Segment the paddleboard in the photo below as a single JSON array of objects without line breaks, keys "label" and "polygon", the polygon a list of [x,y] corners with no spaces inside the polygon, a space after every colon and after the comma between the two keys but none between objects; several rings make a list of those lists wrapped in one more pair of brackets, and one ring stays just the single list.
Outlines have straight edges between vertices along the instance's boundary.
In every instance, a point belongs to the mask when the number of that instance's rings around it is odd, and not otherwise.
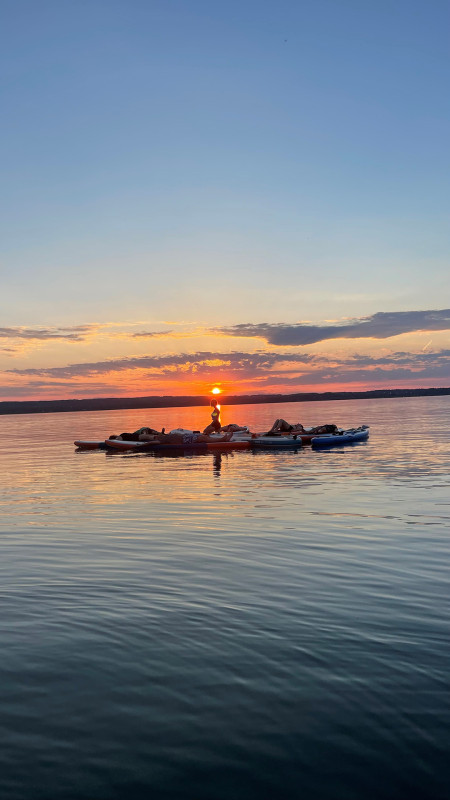
[{"label": "paddleboard", "polygon": [[249,443],[252,448],[281,448],[285,449],[287,448],[294,449],[302,447],[302,440],[300,436],[291,435],[283,436],[272,436],[262,435],[251,439]]},{"label": "paddleboard", "polygon": [[249,441],[207,442],[200,442],[187,445],[182,443],[177,444],[171,443],[164,444],[155,442],[144,442],[140,441],[136,442],[119,440],[115,439],[111,440],[107,439],[104,443],[105,447],[115,450],[125,451],[127,450],[144,452],[149,451],[172,450],[244,450],[249,448]]},{"label": "paddleboard", "polygon": [[83,449],[106,449],[105,440],[100,441],[94,440],[77,440],[73,442],[78,448]]},{"label": "paddleboard", "polygon": [[142,447],[147,447],[152,443],[140,441],[130,441],[114,439],[108,439],[104,441],[104,447],[119,450],[136,450],[144,448]]},{"label": "paddleboard", "polygon": [[355,442],[359,442],[367,440],[369,436],[369,426],[362,426],[357,429],[345,430],[336,434],[322,435],[313,438],[311,442],[313,447],[322,447],[337,446]]}]

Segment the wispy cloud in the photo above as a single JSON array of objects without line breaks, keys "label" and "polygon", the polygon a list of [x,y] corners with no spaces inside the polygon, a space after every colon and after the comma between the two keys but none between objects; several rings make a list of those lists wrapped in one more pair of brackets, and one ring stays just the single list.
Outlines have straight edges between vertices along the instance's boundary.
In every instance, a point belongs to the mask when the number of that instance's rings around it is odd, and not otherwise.
[{"label": "wispy cloud", "polygon": [[129,334],[130,338],[140,339],[147,338],[159,338],[182,339],[187,339],[204,336],[210,333],[208,329],[198,325],[191,324],[184,326],[179,325],[178,328],[159,331],[136,331],[135,333]]},{"label": "wispy cloud", "polygon": [[93,333],[98,329],[98,325],[77,325],[79,326],[65,327],[35,328],[31,328],[23,326],[15,327],[0,327],[0,338],[11,340],[42,341],[51,340],[61,340],[79,342],[85,340],[88,335]]},{"label": "wispy cloud", "polygon": [[60,326],[42,327],[17,326],[0,328],[0,340],[7,340],[12,343],[19,344],[28,348],[54,341],[81,343],[91,340],[96,336],[100,336],[104,339],[126,339],[130,340],[161,339],[165,338],[172,339],[190,338],[204,334],[204,329],[192,325],[187,329],[182,329],[180,326],[162,330],[143,329],[134,331],[130,330],[146,323],[114,322],[103,322],[86,324],[67,327]]},{"label": "wispy cloud", "polygon": [[160,338],[167,337],[174,334],[172,330],[167,330],[165,331],[144,331],[136,332],[132,334],[132,338]]},{"label": "wispy cloud", "polygon": [[265,371],[272,369],[274,365],[284,361],[307,364],[312,357],[305,355],[287,354],[260,352],[251,354],[242,352],[225,353],[211,352],[198,352],[193,354],[186,354],[152,356],[148,355],[107,360],[98,362],[74,364],[63,367],[14,369],[5,372],[21,375],[56,377],[94,376],[127,370],[151,370],[156,371],[160,374],[169,374],[175,370],[180,370],[197,373],[201,370],[228,367],[237,372],[253,373],[255,369]]},{"label": "wispy cloud", "polygon": [[260,323],[256,324],[244,323],[226,327],[214,328],[209,332],[236,337],[265,339],[269,344],[279,346],[304,346],[332,339],[350,339],[367,338],[384,339],[406,333],[425,331],[450,330],[450,309],[439,310],[396,312],[380,312],[368,317],[359,318],[330,325],[311,325],[307,323],[287,324],[282,323],[276,324]]}]

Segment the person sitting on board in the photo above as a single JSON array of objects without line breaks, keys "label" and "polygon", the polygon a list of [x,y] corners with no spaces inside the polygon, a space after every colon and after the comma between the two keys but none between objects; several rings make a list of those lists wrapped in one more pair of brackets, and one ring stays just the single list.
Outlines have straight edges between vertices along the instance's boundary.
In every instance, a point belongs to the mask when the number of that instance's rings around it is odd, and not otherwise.
[{"label": "person sitting on board", "polygon": [[220,406],[217,400],[213,399],[212,401],[213,410],[211,415],[212,421],[204,430],[203,432],[206,436],[216,431],[216,433],[221,431],[220,410]]}]

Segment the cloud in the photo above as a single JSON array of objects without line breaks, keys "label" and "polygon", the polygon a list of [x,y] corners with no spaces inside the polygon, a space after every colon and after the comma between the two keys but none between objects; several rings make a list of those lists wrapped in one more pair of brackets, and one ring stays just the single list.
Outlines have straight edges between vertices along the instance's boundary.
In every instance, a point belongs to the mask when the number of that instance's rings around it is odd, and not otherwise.
[{"label": "cloud", "polygon": [[154,338],[189,339],[198,336],[204,336],[205,334],[209,334],[209,330],[192,324],[188,326],[183,330],[176,330],[170,329],[162,331],[138,331],[130,335],[130,338]]},{"label": "cloud", "polygon": [[22,398],[26,400],[33,399],[55,399],[55,395],[66,399],[71,397],[78,398],[81,396],[115,396],[119,393],[117,384],[113,382],[109,384],[102,381],[97,382],[89,381],[72,381],[26,380],[19,384],[14,384],[7,386],[0,386],[0,398],[7,399],[17,399]]},{"label": "cloud", "polygon": [[228,327],[212,328],[210,332],[234,337],[255,338],[263,338],[270,344],[278,346],[302,346],[332,339],[348,339],[367,338],[384,339],[402,334],[423,331],[450,330],[450,309],[444,310],[393,312],[379,312],[374,315],[332,325],[311,325],[306,323],[290,324],[279,323],[275,324],[262,323],[256,324],[243,323]]},{"label": "cloud", "polygon": [[79,326],[65,327],[37,328],[35,329],[22,326],[18,327],[0,327],[0,338],[6,339],[34,341],[57,340],[75,341],[77,342],[84,341],[88,334],[95,332],[99,327],[95,325],[77,325]]},{"label": "cloud", "polygon": [[132,338],[160,338],[168,336],[173,335],[173,330],[168,330],[166,331],[153,331],[155,332],[147,331],[137,332],[132,334]]},{"label": "cloud", "polygon": [[140,356],[89,363],[74,364],[64,367],[13,369],[5,372],[21,375],[55,377],[98,376],[98,375],[137,369],[154,371],[160,374],[167,374],[179,370],[186,372],[196,372],[224,367],[228,367],[235,371],[250,373],[255,369],[265,371],[272,369],[275,364],[285,361],[306,364],[313,358],[307,355],[286,354],[261,352],[251,354],[240,352],[226,353],[198,352],[193,354],[188,354],[153,356]]},{"label": "cloud", "polygon": [[[401,351],[377,357],[357,353],[344,357],[335,357],[297,353],[269,352],[259,351],[255,353],[239,352],[226,353],[209,351],[186,354],[151,356],[140,356],[48,368],[11,369],[3,373],[21,380],[26,379],[36,388],[45,386],[47,382],[62,387],[76,385],[78,389],[97,386],[99,392],[114,391],[114,381],[120,382],[119,373],[136,371],[136,380],[140,385],[142,380],[151,379],[163,386],[176,382],[212,379],[221,374],[226,380],[238,384],[253,383],[257,390],[270,386],[300,388],[305,385],[348,384],[383,384],[387,386],[406,381],[412,384],[422,381],[436,381],[443,385],[448,382],[450,359],[450,349],[436,352],[409,353]],[[130,376],[127,383],[133,384]]]}]

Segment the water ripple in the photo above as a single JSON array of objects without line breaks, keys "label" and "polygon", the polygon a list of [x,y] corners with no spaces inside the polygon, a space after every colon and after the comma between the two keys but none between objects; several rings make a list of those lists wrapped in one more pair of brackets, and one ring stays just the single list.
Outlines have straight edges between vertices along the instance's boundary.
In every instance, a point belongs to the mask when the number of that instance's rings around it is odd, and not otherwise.
[{"label": "water ripple", "polygon": [[[94,438],[149,423],[178,427],[180,409],[158,410],[142,421],[142,411],[46,415],[47,442],[41,443],[42,415],[4,418],[3,461],[6,465],[1,496],[0,577],[2,665],[0,739],[0,795],[11,800],[131,800],[148,797],[190,800],[247,800],[267,798],[369,799],[446,798],[449,778],[446,741],[450,717],[448,678],[450,668],[448,495],[450,470],[449,435],[436,436],[447,424],[449,398],[320,403],[321,419],[349,425],[363,421],[371,424],[371,437],[365,446],[322,451],[209,453],[174,458],[153,454],[107,454],[102,451],[76,452],[70,442],[79,437]],[[264,429],[278,416],[316,423],[317,403],[286,406],[234,407],[233,418]],[[205,409],[183,409],[197,428]],[[27,437],[27,446],[16,447],[18,434]]]}]

